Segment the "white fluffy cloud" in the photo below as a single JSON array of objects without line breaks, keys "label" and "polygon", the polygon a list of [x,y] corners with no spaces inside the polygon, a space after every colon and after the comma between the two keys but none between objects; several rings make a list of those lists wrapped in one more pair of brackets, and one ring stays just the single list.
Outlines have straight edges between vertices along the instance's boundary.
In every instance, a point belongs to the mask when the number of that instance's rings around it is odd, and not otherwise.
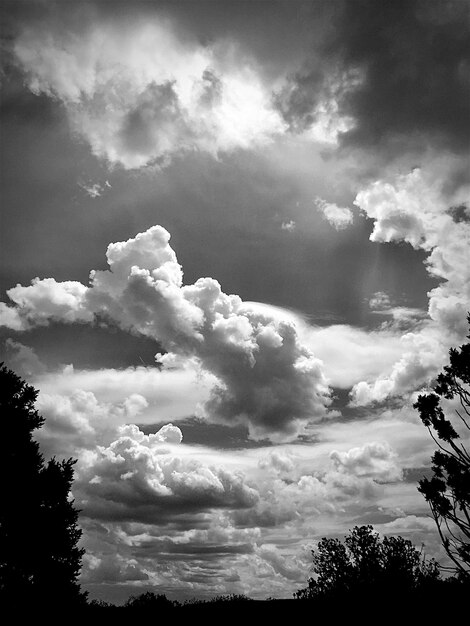
[{"label": "white fluffy cloud", "polygon": [[348,208],[339,207],[335,204],[326,202],[323,198],[318,198],[314,201],[317,207],[331,225],[335,227],[336,230],[343,230],[353,223],[353,212]]},{"label": "white fluffy cloud", "polygon": [[[134,392],[124,397],[120,401],[118,397],[112,402],[101,402],[92,391],[72,387],[67,393],[59,393],[59,389],[47,390],[46,386],[46,390],[39,393],[37,404],[38,409],[45,419],[45,423],[38,433],[37,438],[46,457],[57,455],[61,457],[83,453],[84,450],[94,450],[98,441],[102,443],[110,441],[116,436],[117,430],[123,424],[139,420],[143,411],[148,408],[149,404],[144,396]],[[55,375],[60,380],[60,372]]]},{"label": "white fluffy cloud", "polygon": [[402,353],[401,357],[392,367],[390,372],[371,382],[361,381],[354,386],[351,393],[353,405],[366,405],[375,401],[379,402],[384,401],[387,397],[411,392],[430,380],[435,376],[446,360],[450,341],[446,345],[446,338],[435,326],[430,324],[419,331],[404,334],[401,339]]},{"label": "white fluffy cloud", "polygon": [[416,169],[405,176],[401,176],[392,184],[379,180],[357,194],[355,202],[368,217],[374,219],[374,229],[369,239],[376,242],[407,242],[415,248],[427,252],[426,266],[430,275],[443,281],[429,292],[428,321],[418,330],[405,334],[402,339],[403,353],[388,374],[371,383],[360,381],[352,391],[352,403],[358,405],[384,400],[390,395],[402,394],[428,382],[435,375],[445,359],[450,346],[464,339],[467,330],[466,315],[470,307],[470,223],[464,221],[456,223],[448,211],[448,202],[444,199],[436,182],[429,180],[420,170]]},{"label": "white fluffy cloud", "polygon": [[294,461],[288,453],[282,450],[274,450],[269,452],[267,456],[261,459],[258,464],[261,469],[267,469],[271,470],[275,473],[284,474],[290,474],[294,469]]},{"label": "white fluffy cloud", "polygon": [[54,279],[34,280],[29,287],[17,286],[7,292],[16,307],[7,309],[14,312],[24,328],[56,319],[67,322],[92,321],[95,315],[113,320],[123,328],[159,340],[173,355],[197,360],[202,369],[214,375],[217,381],[205,406],[205,412],[214,419],[230,422],[246,422],[255,437],[268,435],[282,437],[295,436],[307,421],[325,416],[330,399],[322,362],[300,341],[296,327],[292,321],[242,302],[238,295],[225,295],[217,281],[211,278],[201,278],[191,285],[183,286],[183,272],[169,243],[170,235],[163,227],[155,226],[127,241],[110,244],[107,251],[109,270],[90,272],[90,288],[76,282],[57,283]]},{"label": "white fluffy cloud", "polygon": [[402,479],[402,471],[398,464],[398,456],[387,443],[371,442],[359,448],[353,448],[346,452],[334,451],[329,455],[337,471],[350,473],[358,476],[371,477],[380,482],[390,482]]},{"label": "white fluffy cloud", "polygon": [[16,310],[3,305],[0,311],[0,324],[14,330],[26,330],[31,326],[46,325],[52,320],[56,319],[71,323],[76,322],[92,322],[93,314],[86,307],[84,300],[87,288],[77,281],[56,282],[54,278],[41,279],[35,277],[32,281],[30,286],[24,287],[19,284],[8,290],[9,298],[18,306]]},{"label": "white fluffy cloud", "polygon": [[158,15],[117,18],[89,15],[85,11],[73,25],[65,20],[54,23],[36,23],[23,28],[16,39],[14,49],[18,63],[27,74],[29,87],[35,93],[44,93],[64,103],[73,130],[86,139],[96,155],[129,168],[138,168],[153,162],[162,165],[176,153],[191,150],[206,151],[210,153],[250,147],[269,141],[274,134],[284,131],[284,123],[270,101],[270,95],[250,63],[229,63],[234,43],[218,42],[206,46],[176,30],[169,20]]}]

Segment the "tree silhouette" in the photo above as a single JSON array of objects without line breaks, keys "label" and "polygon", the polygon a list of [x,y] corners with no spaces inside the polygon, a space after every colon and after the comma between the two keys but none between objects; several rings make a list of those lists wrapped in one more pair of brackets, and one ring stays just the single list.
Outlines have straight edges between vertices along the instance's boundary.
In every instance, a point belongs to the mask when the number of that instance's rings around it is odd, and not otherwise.
[{"label": "tree silhouette", "polygon": [[38,392],[5,366],[0,363],[0,414],[3,443],[0,459],[0,600],[3,605],[24,606],[26,602],[36,606],[72,605],[85,602],[85,594],[81,593],[77,581],[84,550],[76,547],[82,533],[77,524],[78,513],[69,497],[73,476],[74,459],[58,461],[54,458],[45,463],[37,442],[32,439],[32,432],[43,425],[44,420],[34,407]]},{"label": "tree silhouette", "polygon": [[152,592],[146,592],[136,596],[130,596],[124,606],[128,609],[144,611],[148,611],[153,610],[159,612],[157,613],[165,612],[175,607],[175,603],[170,600],[163,594],[156,595]]},{"label": "tree silhouette", "polygon": [[[428,502],[445,550],[453,563],[452,570],[458,575],[470,582],[470,455],[461,437],[445,414],[441,406],[442,399],[458,401],[455,412],[463,432],[468,436],[470,428],[470,342],[457,349],[453,347],[450,351],[450,363],[438,377],[433,393],[419,396],[417,401],[413,406],[418,410],[422,421],[439,448],[432,457],[432,477],[419,480],[419,490]],[[470,325],[470,314],[467,319]]]},{"label": "tree silhouette", "polygon": [[411,592],[439,579],[439,571],[437,563],[432,560],[426,561],[410,541],[399,537],[385,537],[381,540],[378,534],[373,532],[373,527],[368,525],[354,528],[342,543],[338,538],[322,538],[316,550],[312,550],[314,576],[308,580],[308,587],[300,590],[294,594],[297,599],[327,598],[348,593],[374,592]]}]

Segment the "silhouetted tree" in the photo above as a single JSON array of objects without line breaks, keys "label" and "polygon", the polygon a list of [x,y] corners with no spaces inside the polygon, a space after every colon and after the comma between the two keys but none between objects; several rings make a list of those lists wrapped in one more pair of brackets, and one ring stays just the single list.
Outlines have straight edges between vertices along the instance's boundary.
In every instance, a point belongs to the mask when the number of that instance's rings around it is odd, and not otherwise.
[{"label": "silhouetted tree", "polygon": [[164,612],[175,607],[175,603],[170,600],[163,594],[156,595],[152,592],[146,592],[136,596],[130,596],[124,606],[129,609],[140,610],[144,611],[157,610],[159,613]]},{"label": "silhouetted tree", "polygon": [[0,412],[2,439],[3,444],[0,456],[0,598],[2,603],[17,606],[56,606],[60,604],[69,606],[84,602],[85,594],[81,593],[77,582],[83,550],[77,547],[81,532],[77,525],[78,514],[70,497],[74,461],[70,459],[61,461],[53,459],[45,463],[38,444],[32,437],[33,431],[41,427],[45,421],[34,407],[38,392],[5,366],[0,363]]},{"label": "silhouetted tree", "polygon": [[[417,401],[413,406],[418,410],[422,421],[439,448],[432,457],[432,477],[419,480],[419,490],[428,502],[444,547],[453,564],[452,569],[460,576],[470,581],[470,455],[461,437],[449,419],[447,419],[441,406],[442,399],[458,401],[455,412],[463,432],[470,436],[470,342],[457,349],[450,349],[450,363],[438,377],[432,393],[419,396]],[[470,325],[470,314],[468,320]]]},{"label": "silhouetted tree", "polygon": [[356,526],[342,543],[338,538],[322,538],[316,550],[312,550],[314,576],[308,580],[308,587],[300,590],[294,594],[297,599],[308,599],[334,596],[352,592],[371,591],[412,591],[429,583],[439,580],[439,571],[437,563],[432,560],[426,561],[410,541],[399,537],[385,537],[381,539],[378,534],[373,532],[372,526]]}]

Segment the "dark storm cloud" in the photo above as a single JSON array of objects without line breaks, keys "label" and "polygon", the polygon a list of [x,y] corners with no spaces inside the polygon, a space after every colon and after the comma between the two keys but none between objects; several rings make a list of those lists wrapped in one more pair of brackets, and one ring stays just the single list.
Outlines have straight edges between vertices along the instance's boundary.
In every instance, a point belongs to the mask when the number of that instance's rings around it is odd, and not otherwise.
[{"label": "dark storm cloud", "polygon": [[411,136],[439,141],[442,145],[458,152],[468,147],[470,128],[470,69],[469,4],[467,0],[452,1],[394,0],[359,0],[334,3],[336,10],[328,31],[309,61],[279,96],[278,105],[292,128],[307,128],[315,121],[315,108],[324,97],[337,99],[340,115],[351,116],[356,126],[341,135],[342,145],[364,147],[376,146],[380,142]]}]

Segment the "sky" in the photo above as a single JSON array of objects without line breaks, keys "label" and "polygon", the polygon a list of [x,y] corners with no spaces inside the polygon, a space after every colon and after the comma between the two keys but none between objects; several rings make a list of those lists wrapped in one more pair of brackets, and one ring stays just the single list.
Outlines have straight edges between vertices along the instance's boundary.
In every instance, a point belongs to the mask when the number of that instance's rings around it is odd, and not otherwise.
[{"label": "sky", "polygon": [[401,535],[441,562],[445,555],[417,481],[428,472],[434,445],[412,405],[446,364],[449,348],[465,342],[470,301],[470,3],[466,0],[302,0],[86,1],[1,1],[0,123],[1,141],[0,359],[39,390],[37,407],[47,422],[36,435],[45,457],[76,458],[73,492],[86,548],[80,582],[91,597],[119,603],[148,589],[178,600],[236,593],[256,598],[291,597],[311,576],[311,551],[322,536],[345,536],[355,525],[372,524],[379,533]]}]

